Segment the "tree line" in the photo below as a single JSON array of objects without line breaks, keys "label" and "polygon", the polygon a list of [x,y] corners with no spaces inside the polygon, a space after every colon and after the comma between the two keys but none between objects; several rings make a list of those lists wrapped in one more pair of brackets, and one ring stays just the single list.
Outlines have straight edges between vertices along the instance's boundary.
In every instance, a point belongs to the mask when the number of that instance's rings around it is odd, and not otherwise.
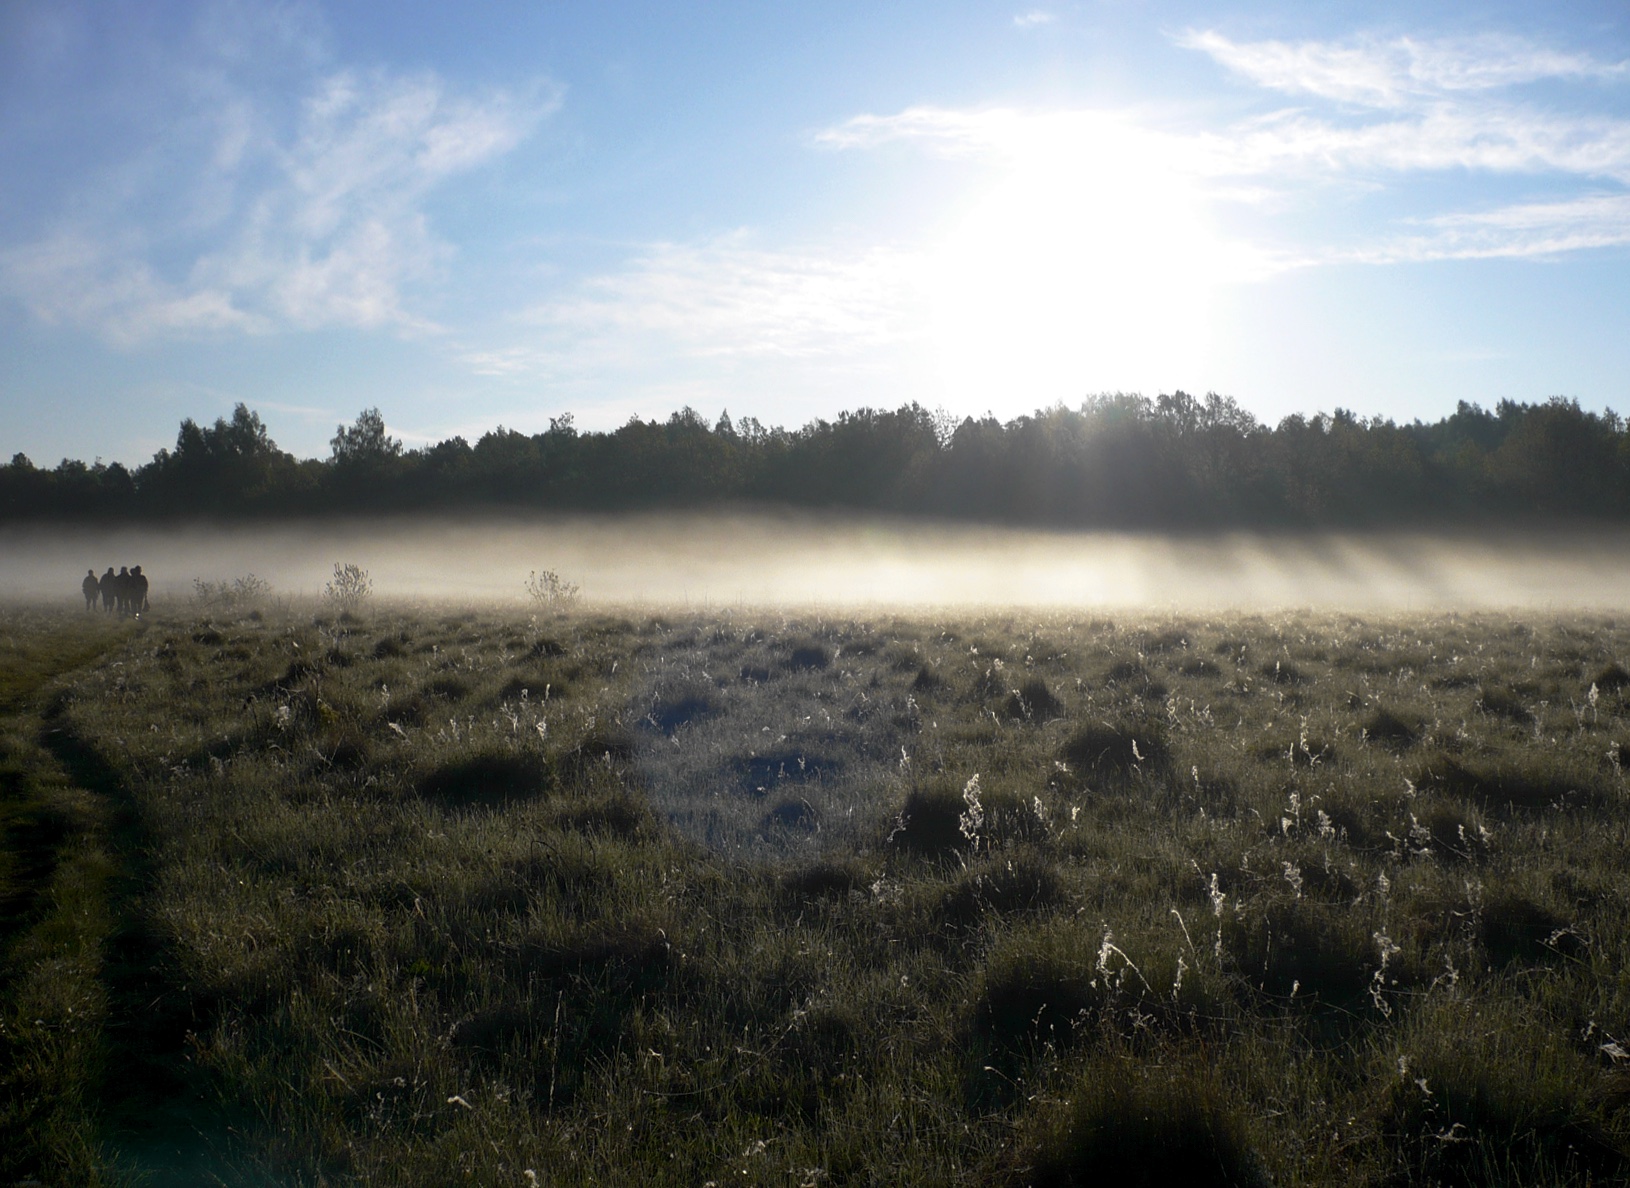
[{"label": "tree line", "polygon": [[1563,397],[1532,404],[1502,401],[1491,411],[1465,402],[1441,421],[1401,424],[1342,411],[1263,424],[1229,397],[1177,393],[1152,398],[1114,393],[1004,421],[988,416],[959,421],[913,403],[894,410],[861,409],[790,430],[724,415],[711,425],[692,408],[604,432],[579,432],[568,413],[534,435],[498,427],[471,444],[460,436],[411,451],[389,435],[377,407],[338,429],[327,459],[299,459],[278,447],[258,415],[242,404],[210,426],[184,420],[174,445],[137,468],[69,460],[45,470],[20,453],[0,468],[0,520],[9,522],[267,518],[483,508],[608,511],[753,505],[857,510],[1064,527],[1153,528],[1372,526],[1544,518],[1614,520],[1630,517],[1630,428],[1615,412],[1594,413]]}]

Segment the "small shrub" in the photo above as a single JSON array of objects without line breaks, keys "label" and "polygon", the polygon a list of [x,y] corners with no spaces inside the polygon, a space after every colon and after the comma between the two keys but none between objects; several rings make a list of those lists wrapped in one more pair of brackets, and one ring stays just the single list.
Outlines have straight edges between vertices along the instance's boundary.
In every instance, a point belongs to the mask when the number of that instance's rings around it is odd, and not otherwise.
[{"label": "small shrub", "polygon": [[1178,670],[1181,675],[1193,678],[1216,678],[1221,676],[1222,670],[1216,663],[1203,657],[1193,657],[1182,662],[1179,666]]},{"label": "small shrub", "polygon": [[324,596],[343,613],[355,613],[372,596],[373,588],[370,574],[355,564],[335,562],[333,578],[325,587]]},{"label": "small shrub", "polygon": [[255,609],[270,597],[273,587],[269,581],[250,573],[227,581],[212,582],[199,578],[194,578],[192,602],[201,610],[213,610],[228,613],[236,613]]},{"label": "small shrub", "polygon": [[531,571],[523,585],[530,599],[541,608],[552,611],[564,609],[577,604],[580,599],[580,587],[563,579],[553,570]]}]

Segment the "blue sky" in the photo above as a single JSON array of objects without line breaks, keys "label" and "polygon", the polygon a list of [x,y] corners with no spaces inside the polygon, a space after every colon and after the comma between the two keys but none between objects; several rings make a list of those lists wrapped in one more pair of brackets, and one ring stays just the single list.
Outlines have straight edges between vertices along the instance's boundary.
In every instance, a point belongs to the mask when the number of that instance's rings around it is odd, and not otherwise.
[{"label": "blue sky", "polygon": [[1225,392],[1266,420],[1341,407],[1402,420],[1443,416],[1458,402],[1572,396],[1590,408],[1630,406],[1630,8],[1602,4],[916,4],[364,3],[8,2],[0,6],[0,455],[142,461],[173,440],[181,418],[214,419],[242,400],[261,413],[285,449],[322,457],[336,424],[375,404],[410,446],[505,425],[534,432],[565,411],[594,429],[691,407],[790,425],[864,405],[921,404],[1005,418],[1106,390]]}]

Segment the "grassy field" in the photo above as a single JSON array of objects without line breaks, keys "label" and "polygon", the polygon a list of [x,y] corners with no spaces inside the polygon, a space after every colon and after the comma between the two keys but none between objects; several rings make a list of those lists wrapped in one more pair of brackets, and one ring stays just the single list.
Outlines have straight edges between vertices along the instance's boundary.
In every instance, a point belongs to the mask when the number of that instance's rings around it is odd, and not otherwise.
[{"label": "grassy field", "polygon": [[1630,625],[1601,619],[1288,615],[1148,619],[514,612],[371,606],[351,615],[280,605],[243,616],[162,610],[137,626],[15,608],[0,612],[0,1079],[0,1182],[295,1185],[597,1184],[1611,1184],[1630,1178],[1630,752]]}]

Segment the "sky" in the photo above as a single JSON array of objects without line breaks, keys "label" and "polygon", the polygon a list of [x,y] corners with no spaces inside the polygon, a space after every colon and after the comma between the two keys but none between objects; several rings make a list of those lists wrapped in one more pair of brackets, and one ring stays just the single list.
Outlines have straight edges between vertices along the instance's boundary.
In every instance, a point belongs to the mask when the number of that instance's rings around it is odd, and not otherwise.
[{"label": "sky", "polygon": [[337,426],[373,406],[409,448],[504,427],[535,433],[566,413],[591,430],[693,409],[785,425],[904,402],[1005,419],[1105,392],[1222,392],[1266,421],[1346,407],[1364,417],[1436,420],[1464,401],[1571,399],[1630,412],[1630,9],[1621,3],[969,3],[520,3],[0,0],[0,455],[142,463],[173,442],[182,418],[210,421],[245,402],[297,456],[325,457]]}]

